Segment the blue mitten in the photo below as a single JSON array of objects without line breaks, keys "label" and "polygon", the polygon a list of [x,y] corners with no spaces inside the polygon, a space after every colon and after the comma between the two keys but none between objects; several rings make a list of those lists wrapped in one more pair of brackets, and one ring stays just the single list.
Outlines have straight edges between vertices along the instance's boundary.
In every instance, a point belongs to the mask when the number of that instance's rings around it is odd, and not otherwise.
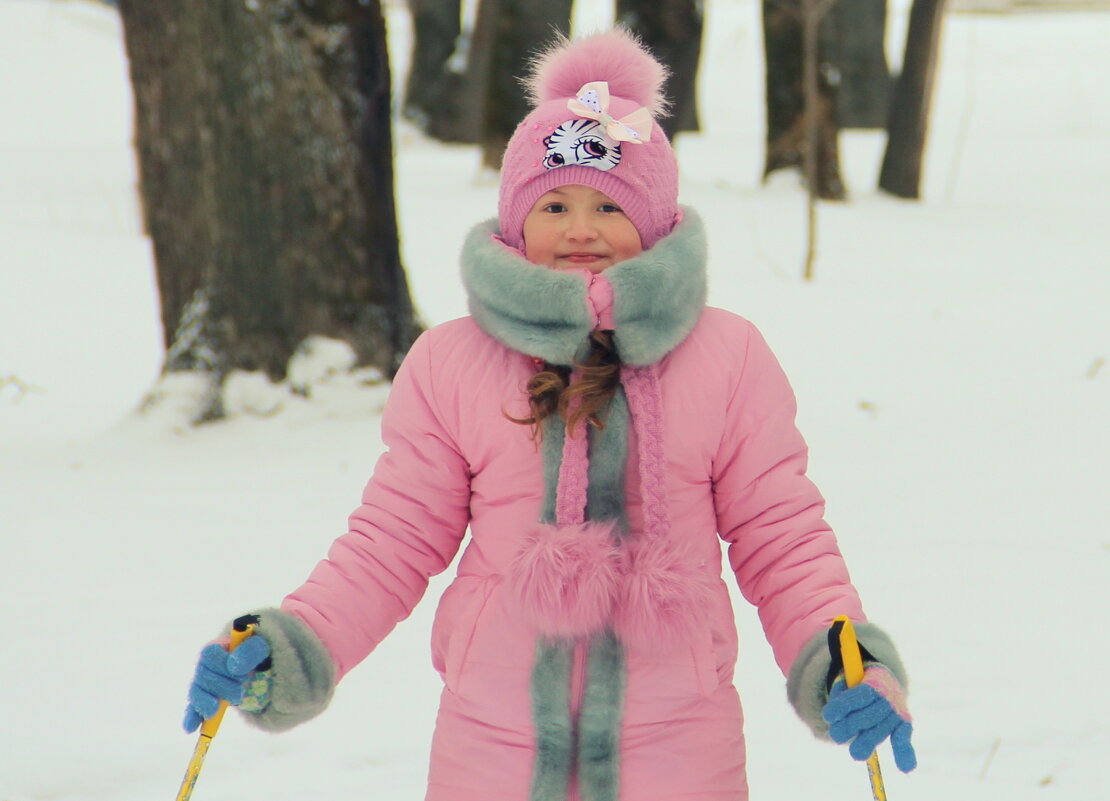
[{"label": "blue mitten", "polygon": [[849,750],[854,759],[862,761],[867,759],[879,744],[889,736],[896,765],[904,773],[916,768],[917,760],[911,743],[912,719],[908,711],[905,692],[896,678],[882,665],[871,665],[865,670],[864,679],[859,685],[849,689],[842,677],[834,683],[829,694],[829,699],[822,712],[822,717],[829,725],[829,737],[840,744],[852,741]]},{"label": "blue mitten", "polygon": [[262,636],[253,636],[245,640],[230,654],[220,643],[209,644],[202,650],[193,681],[188,690],[188,703],[183,724],[186,732],[193,732],[207,719],[216,714],[222,699],[236,706],[242,704],[251,711],[260,711],[268,700],[271,672],[267,669],[256,671],[270,657],[270,646]]}]

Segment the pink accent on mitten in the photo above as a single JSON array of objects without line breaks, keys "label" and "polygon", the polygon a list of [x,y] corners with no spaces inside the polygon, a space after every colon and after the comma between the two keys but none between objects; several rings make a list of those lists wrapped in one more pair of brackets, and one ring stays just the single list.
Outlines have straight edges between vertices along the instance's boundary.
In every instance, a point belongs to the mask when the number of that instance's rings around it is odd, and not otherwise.
[{"label": "pink accent on mitten", "polygon": [[888,669],[880,665],[873,665],[865,669],[863,683],[873,688],[889,702],[894,710],[903,720],[913,721],[909,712],[906,693],[899,681]]}]

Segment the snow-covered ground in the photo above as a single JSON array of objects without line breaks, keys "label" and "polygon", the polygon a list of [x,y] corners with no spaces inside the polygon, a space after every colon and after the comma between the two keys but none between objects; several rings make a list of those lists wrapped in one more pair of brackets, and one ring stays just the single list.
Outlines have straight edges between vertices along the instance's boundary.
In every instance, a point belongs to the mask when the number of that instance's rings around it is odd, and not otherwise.
[{"label": "snow-covered ground", "polygon": [[[894,201],[872,191],[883,144],[880,134],[846,135],[843,157],[854,201],[822,208],[817,282],[802,284],[804,197],[790,178],[758,186],[762,136],[760,34],[755,0],[709,2],[707,52],[701,83],[705,133],[679,141],[683,197],[706,217],[711,237],[711,300],[760,324],[794,381],[817,480],[871,616],[895,633],[911,671],[920,769],[903,778],[886,757],[888,792],[893,801],[1110,798],[1106,626],[1110,549],[1106,501],[1110,462],[1110,244],[1106,192],[1110,185],[1109,14],[955,15],[947,23],[922,204]],[[286,400],[282,412],[191,430],[172,424],[172,404],[142,419],[133,411],[158,374],[161,353],[150,251],[139,222],[130,139],[130,97],[119,23],[111,9],[82,2],[0,0],[0,418],[0,717],[0,801],[145,801],[175,792],[194,743],[178,725],[196,651],[226,619],[251,606],[273,603],[300,582],[344,523],[381,448],[377,418],[387,387],[356,391],[340,377],[323,381],[313,402]],[[428,630],[440,578],[423,604],[341,687],[329,713],[291,733],[268,737],[229,717],[211,751],[194,799],[420,799],[439,682],[427,659]],[[398,131],[398,186],[404,252],[416,302],[430,325],[465,313],[455,268],[455,250],[478,209],[494,210],[496,186],[476,180],[475,150],[438,144]],[[790,711],[755,616],[738,602],[743,654],[737,680],[748,711],[749,770],[753,801],[867,798],[865,771],[840,748],[814,742]],[[398,65],[406,61],[407,20],[399,2],[390,9]],[[578,3],[581,28],[602,23],[604,4]],[[907,2],[898,0],[891,37],[895,58]]]}]

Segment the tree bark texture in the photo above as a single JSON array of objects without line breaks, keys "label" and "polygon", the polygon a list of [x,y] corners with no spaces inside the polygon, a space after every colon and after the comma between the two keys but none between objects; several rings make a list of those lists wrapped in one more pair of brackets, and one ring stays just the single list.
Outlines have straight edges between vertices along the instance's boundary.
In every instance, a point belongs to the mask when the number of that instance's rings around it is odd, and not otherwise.
[{"label": "tree bark texture", "polygon": [[[764,181],[772,172],[786,168],[803,168],[808,145],[806,107],[803,83],[804,48],[803,24],[805,0],[763,0],[762,8],[766,67],[765,75],[767,124]],[[817,194],[821,199],[840,200],[846,198],[846,190],[840,174],[837,115],[837,93],[840,73],[826,57],[829,26],[826,19],[820,27],[818,51],[817,140]]]},{"label": "tree bark texture", "polygon": [[837,120],[840,128],[883,129],[886,125],[889,110],[892,81],[885,53],[887,0],[838,0],[829,13],[829,32],[826,38],[828,60],[839,70],[839,88],[837,98]]},{"label": "tree bark texture", "polygon": [[895,85],[888,126],[888,142],[880,172],[879,185],[881,189],[902,198],[915,199],[920,198],[920,183],[929,114],[931,103],[946,0],[914,0],[910,14],[902,71]]},{"label": "tree bark texture", "polygon": [[671,104],[671,115],[658,121],[671,141],[681,131],[700,131],[697,98],[697,80],[704,23],[704,0],[616,0],[616,22],[627,27],[639,36],[659,60],[668,66],[672,73],[666,87],[666,95]]},{"label": "tree bark texture", "polygon": [[444,102],[449,100],[451,91],[457,92],[461,71],[452,70],[452,57],[459,46],[462,32],[461,15],[461,0],[407,0],[413,24],[413,40],[403,106],[403,115],[427,132],[430,119]]},{"label": "tree bark texture", "polygon": [[568,36],[573,0],[481,0],[473,39],[469,50],[468,81],[472,82],[473,94],[469,95],[471,104],[480,111],[479,136],[483,165],[499,170],[504,149],[516,126],[529,110],[520,79],[527,74],[530,59],[551,41],[557,31]]},{"label": "tree bark texture", "polygon": [[283,379],[290,356],[305,338],[316,333],[351,343],[361,365],[375,365],[391,376],[419,330],[399,256],[393,190],[389,71],[384,22],[378,2],[265,0],[178,3],[167,0],[121,0],[120,5],[136,103],[136,134],[146,226],[154,245],[167,354],[165,370],[201,370],[222,379],[231,369],[264,370],[273,380]]}]

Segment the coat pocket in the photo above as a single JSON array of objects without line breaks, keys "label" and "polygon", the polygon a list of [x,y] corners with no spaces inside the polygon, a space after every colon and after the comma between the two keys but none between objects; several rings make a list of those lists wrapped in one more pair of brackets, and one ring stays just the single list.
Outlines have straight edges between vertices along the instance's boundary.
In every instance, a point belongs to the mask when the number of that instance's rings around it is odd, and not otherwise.
[{"label": "coat pocket", "polygon": [[716,691],[720,684],[717,666],[718,659],[708,627],[699,627],[691,641],[682,645],[662,649],[638,645],[626,645],[626,654],[628,675],[627,696],[629,701],[636,705],[645,704],[648,712],[656,702],[708,697]]},{"label": "coat pocket", "polygon": [[479,620],[491,593],[491,581],[475,576],[463,576],[456,579],[442,595],[433,622],[431,638],[432,662],[451,692],[457,692],[472,639]]},{"label": "coat pocket", "polygon": [[700,691],[706,697],[711,696],[720,687],[720,675],[718,669],[719,656],[709,629],[704,629],[700,638],[694,643],[693,650],[694,667]]}]

